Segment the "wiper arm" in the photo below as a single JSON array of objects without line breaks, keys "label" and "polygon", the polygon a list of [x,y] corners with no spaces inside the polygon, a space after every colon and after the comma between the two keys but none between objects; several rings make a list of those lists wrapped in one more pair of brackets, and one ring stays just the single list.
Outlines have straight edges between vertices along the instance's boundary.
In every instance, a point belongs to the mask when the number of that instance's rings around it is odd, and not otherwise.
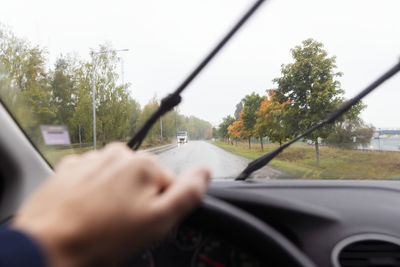
[{"label": "wiper arm", "polygon": [[319,122],[306,131],[302,134],[296,137],[290,141],[284,144],[278,148],[256,159],[249,163],[247,167],[243,170],[235,180],[245,180],[255,171],[261,168],[269,163],[273,159],[278,155],[285,149],[297,141],[305,137],[314,131],[324,126],[325,125],[333,122],[342,115],[363,98],[387,80],[393,76],[400,71],[400,62],[399,62],[375,81],[350,100],[347,101],[335,110],[327,115],[325,119]]},{"label": "wiper arm", "polygon": [[265,0],[257,0],[253,5],[234,26],[224,37],[211,51],[190,74],[174,92],[162,99],[159,107],[156,111],[144,124],[141,128],[135,135],[128,143],[128,146],[135,150],[139,148],[142,142],[153,125],[158,119],[166,113],[171,110],[181,102],[181,98],[180,94],[193,80],[204,68],[211,60],[231,38],[248,19],[260,6]]}]

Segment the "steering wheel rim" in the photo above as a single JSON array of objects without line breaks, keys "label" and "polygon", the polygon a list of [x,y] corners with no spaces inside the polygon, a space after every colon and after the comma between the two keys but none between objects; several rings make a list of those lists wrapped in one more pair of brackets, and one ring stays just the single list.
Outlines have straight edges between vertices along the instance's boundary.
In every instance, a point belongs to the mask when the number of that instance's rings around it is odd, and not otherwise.
[{"label": "steering wheel rim", "polygon": [[309,257],[302,252],[302,251],[283,235],[273,228],[253,215],[224,201],[218,199],[207,195],[203,200],[201,204],[185,221],[190,225],[197,226],[212,232],[218,229],[218,233],[227,235],[234,233],[235,235],[234,239],[247,240],[245,247],[249,247],[249,241],[256,256],[265,261],[272,261],[272,258],[268,258],[266,254],[273,254],[274,258],[280,258],[279,263],[280,266],[316,267]]}]

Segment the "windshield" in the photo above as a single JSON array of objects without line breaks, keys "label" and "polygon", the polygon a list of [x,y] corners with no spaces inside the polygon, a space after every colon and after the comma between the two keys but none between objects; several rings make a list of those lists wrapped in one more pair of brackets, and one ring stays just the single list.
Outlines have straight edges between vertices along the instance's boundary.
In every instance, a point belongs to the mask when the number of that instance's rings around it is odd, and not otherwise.
[{"label": "windshield", "polygon": [[[175,0],[167,1],[79,1],[60,2],[47,0],[17,1],[5,0],[0,11],[0,99],[43,155],[53,166],[65,156],[101,148],[112,141],[128,142],[159,106],[162,98],[175,90],[178,85],[249,7],[248,0],[194,1]],[[156,121],[142,143],[141,149],[157,154],[160,162],[178,174],[198,165],[210,167],[214,178],[233,179],[253,160],[271,151],[305,131],[358,92],[398,61],[400,42],[398,17],[399,1],[339,1],[297,0],[275,1],[271,0],[257,11],[244,26],[182,94],[182,103]],[[262,179],[400,179],[400,121],[399,117],[400,75],[396,75],[332,124],[328,125],[295,143],[251,177]]]}]

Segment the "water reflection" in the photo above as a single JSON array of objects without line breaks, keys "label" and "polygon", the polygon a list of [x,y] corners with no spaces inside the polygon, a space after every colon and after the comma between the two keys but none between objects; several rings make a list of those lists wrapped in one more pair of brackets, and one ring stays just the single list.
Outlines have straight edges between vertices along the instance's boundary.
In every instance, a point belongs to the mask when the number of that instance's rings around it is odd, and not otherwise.
[{"label": "water reflection", "polygon": [[396,135],[392,136],[390,135],[386,135],[388,136],[383,136],[377,137],[372,139],[369,145],[365,146],[360,146],[359,149],[365,149],[383,151],[400,151],[400,135]]}]

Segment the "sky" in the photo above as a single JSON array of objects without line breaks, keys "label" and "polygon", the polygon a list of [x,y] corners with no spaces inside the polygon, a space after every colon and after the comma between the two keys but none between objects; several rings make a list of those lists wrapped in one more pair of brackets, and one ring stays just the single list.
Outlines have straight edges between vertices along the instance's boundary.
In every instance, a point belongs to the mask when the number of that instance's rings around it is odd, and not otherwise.
[{"label": "sky", "polygon": [[[336,55],[338,70],[345,74],[339,79],[347,97],[351,97],[400,60],[400,23],[398,17],[400,0],[301,0],[268,0],[202,73],[192,83],[182,95],[184,100],[179,107],[180,112],[186,115],[194,115],[218,125],[224,115],[234,114],[235,106],[246,94],[254,92],[265,95],[265,90],[277,87],[271,80],[280,76],[281,65],[292,62],[290,50],[309,37],[323,43],[330,56]],[[160,98],[173,91],[226,32],[253,1],[245,0],[160,0],[131,1],[75,0],[64,1],[48,0],[2,0],[0,11],[0,23],[7,25],[16,35],[28,39],[32,44],[47,48],[50,67],[60,54],[74,53],[85,59],[89,59],[89,51],[106,42],[111,44],[116,49],[130,49],[119,54],[123,60],[124,80],[131,83],[131,95],[143,105],[155,96]],[[360,114],[364,120],[378,128],[400,128],[400,73],[364,100],[368,107]]]}]

